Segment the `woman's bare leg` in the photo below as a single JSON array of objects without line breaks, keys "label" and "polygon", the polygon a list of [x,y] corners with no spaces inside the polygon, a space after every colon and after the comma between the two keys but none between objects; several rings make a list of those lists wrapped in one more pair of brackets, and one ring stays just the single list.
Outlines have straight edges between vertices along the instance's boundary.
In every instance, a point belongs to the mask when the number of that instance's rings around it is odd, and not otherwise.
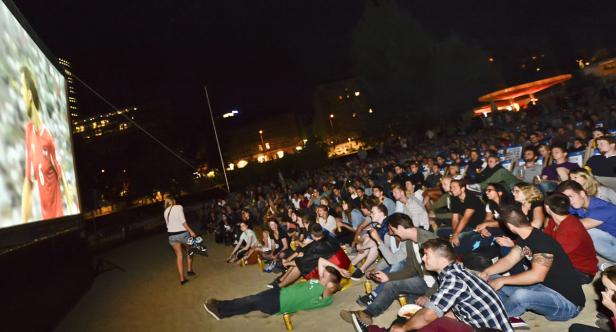
[{"label": "woman's bare leg", "polygon": [[182,282],[185,280],[183,272],[183,253],[182,244],[180,243],[174,243],[171,245],[173,249],[176,256],[176,265],[180,281]]}]

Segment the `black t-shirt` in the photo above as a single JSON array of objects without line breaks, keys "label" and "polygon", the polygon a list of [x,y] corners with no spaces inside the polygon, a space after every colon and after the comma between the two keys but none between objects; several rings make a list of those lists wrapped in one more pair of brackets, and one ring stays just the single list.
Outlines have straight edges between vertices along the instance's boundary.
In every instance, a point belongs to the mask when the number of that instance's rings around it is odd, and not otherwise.
[{"label": "black t-shirt", "polygon": [[528,238],[524,239],[518,237],[516,244],[521,247],[526,258],[531,262],[533,254],[544,253],[554,255],[554,260],[550,269],[545,279],[542,284],[554,290],[562,295],[574,304],[583,307],[585,304],[585,297],[579,279],[569,258],[557,241],[548,235],[537,229],[533,228],[531,233]]},{"label": "black t-shirt", "polygon": [[291,244],[290,243],[290,240],[286,231],[279,229],[278,232],[278,237],[277,239],[273,233],[272,235],[273,241],[278,245],[276,249],[273,251],[276,253],[283,249],[283,239],[287,239],[287,245]]},{"label": "black t-shirt", "polygon": [[322,258],[328,259],[340,249],[338,242],[333,236],[325,235],[321,239],[312,242],[300,250],[304,253],[303,257],[296,258],[297,265],[302,275],[305,275],[311,272],[317,266],[319,258],[324,257]]},{"label": "black t-shirt", "polygon": [[466,228],[474,228],[485,220],[485,206],[478,197],[468,193],[467,192],[463,203],[458,197],[451,197],[451,212],[460,214],[460,220],[462,219],[464,214],[467,209],[473,209],[474,212],[466,226]]},{"label": "black t-shirt", "polygon": [[529,210],[527,214],[526,212],[526,215],[529,221],[532,221],[534,216],[534,212],[535,208],[544,206],[544,201],[542,200],[538,201],[531,202],[531,205]]},{"label": "black t-shirt", "polygon": [[593,156],[588,160],[586,165],[590,167],[592,171],[593,175],[597,176],[610,177],[616,177],[616,156],[614,156],[607,158],[603,155],[597,155]]}]

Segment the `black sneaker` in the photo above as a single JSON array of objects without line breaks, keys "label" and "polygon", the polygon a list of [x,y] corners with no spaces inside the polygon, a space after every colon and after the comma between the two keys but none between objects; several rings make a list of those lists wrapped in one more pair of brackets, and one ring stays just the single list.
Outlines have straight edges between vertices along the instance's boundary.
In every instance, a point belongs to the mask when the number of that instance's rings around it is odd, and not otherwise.
[{"label": "black sneaker", "polygon": [[352,324],[356,332],[368,332],[368,325],[360,319],[356,313],[352,313]]},{"label": "black sneaker", "polygon": [[212,299],[207,299],[205,303],[203,305],[206,311],[212,315],[216,320],[220,320],[220,315],[217,306],[216,300]]},{"label": "black sneaker", "polygon": [[196,273],[195,272],[191,270],[192,271],[187,271],[187,275],[190,276],[196,276]]},{"label": "black sneaker", "polygon": [[374,301],[375,297],[372,293],[371,293],[359,297],[356,301],[357,304],[363,307],[368,307]]},{"label": "black sneaker", "polygon": [[364,275],[364,272],[360,271],[362,270],[358,268],[357,267],[351,276],[351,279],[356,281],[361,279]]}]

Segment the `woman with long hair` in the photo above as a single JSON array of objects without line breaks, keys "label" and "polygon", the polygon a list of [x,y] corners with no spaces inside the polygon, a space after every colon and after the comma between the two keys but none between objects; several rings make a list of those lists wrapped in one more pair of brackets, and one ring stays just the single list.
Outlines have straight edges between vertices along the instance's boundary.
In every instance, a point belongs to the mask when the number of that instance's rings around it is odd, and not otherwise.
[{"label": "woman with long hair", "polygon": [[[486,216],[484,222],[478,225],[474,230],[479,233],[484,237],[490,237],[493,231],[500,228],[499,222],[500,216],[500,207],[510,202],[509,195],[505,187],[498,183],[489,183],[486,188],[485,193],[487,203],[486,204]],[[502,231],[497,233],[502,236]]]},{"label": "woman with long hair", "polygon": [[587,170],[583,169],[579,169],[570,172],[570,178],[580,184],[588,195],[598,198],[616,205],[616,192],[608,187],[604,186],[595,179]]},{"label": "woman with long hair", "polygon": [[190,276],[196,275],[192,268],[192,258],[187,254],[187,247],[186,243],[189,237],[196,237],[196,233],[191,229],[186,221],[182,206],[177,204],[173,197],[170,195],[166,195],[164,201],[164,217],[166,224],[168,235],[168,240],[176,256],[176,265],[181,285],[185,284],[188,280],[185,278],[183,267],[184,255],[186,255],[187,267],[187,275]]},{"label": "woman with long hair", "polygon": [[533,185],[524,182],[520,182],[513,186],[512,192],[515,201],[521,205],[522,210],[528,218],[532,226],[538,229],[542,229],[546,220],[544,208],[544,200],[543,195],[539,189]]}]

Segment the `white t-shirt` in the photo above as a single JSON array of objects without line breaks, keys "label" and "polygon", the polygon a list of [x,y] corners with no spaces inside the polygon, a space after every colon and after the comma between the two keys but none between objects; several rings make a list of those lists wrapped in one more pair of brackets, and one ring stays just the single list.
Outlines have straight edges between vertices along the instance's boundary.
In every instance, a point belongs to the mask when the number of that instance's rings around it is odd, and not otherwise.
[{"label": "white t-shirt", "polygon": [[256,235],[254,231],[250,229],[245,230],[247,231],[242,232],[239,239],[239,243],[243,243],[241,242],[244,241],[249,245],[247,246],[252,247],[256,246],[257,242]]},{"label": "white t-shirt", "polygon": [[166,223],[168,233],[169,232],[176,232],[187,231],[183,225],[186,221],[183,211],[183,207],[180,205],[174,205],[164,210],[164,216]]},{"label": "white t-shirt", "polygon": [[322,218],[320,217],[318,218],[318,222],[322,227],[326,229],[333,234],[334,234],[337,227],[336,221],[334,217],[330,215],[328,215],[327,219]]}]

